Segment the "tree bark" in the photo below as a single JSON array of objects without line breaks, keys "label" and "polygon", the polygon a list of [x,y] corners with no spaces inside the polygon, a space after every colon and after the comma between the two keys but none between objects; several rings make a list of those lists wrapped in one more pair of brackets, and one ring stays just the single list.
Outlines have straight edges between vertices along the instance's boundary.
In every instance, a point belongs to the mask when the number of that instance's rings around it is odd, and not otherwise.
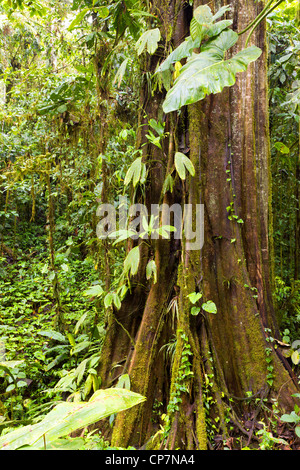
[{"label": "tree bark", "polygon": [[[150,169],[146,204],[158,202],[163,181],[182,136],[188,134],[190,158],[196,170],[195,176],[185,185],[178,183],[174,192],[165,194],[165,202],[172,203],[177,198],[181,203],[204,204],[204,247],[200,250],[190,250],[184,239],[180,247],[176,246],[176,240],[156,242],[153,255],[157,266],[157,283],[150,285],[145,278],[145,267],[152,250],[142,242],[140,268],[133,285],[132,293],[125,299],[120,310],[113,315],[123,324],[123,329],[111,318],[103,350],[100,371],[103,386],[112,385],[116,373],[111,366],[123,360],[124,367],[117,370],[130,375],[131,389],[146,396],[146,402],[117,416],[113,425],[112,442],[113,446],[143,445],[150,439],[146,447],[206,449],[208,444],[208,414],[220,417],[219,433],[227,437],[225,410],[231,402],[232,412],[241,417],[249,393],[255,398],[268,399],[276,397],[283,409],[292,409],[294,402],[290,395],[297,390],[291,369],[271,338],[278,338],[278,330],[272,304],[272,273],[269,265],[272,251],[269,241],[271,222],[270,168],[265,23],[261,22],[250,40],[262,49],[262,57],[244,73],[239,75],[234,86],[182,110],[180,120],[175,116],[166,116],[166,129],[171,132],[163,152],[148,146],[145,151],[145,160]],[[233,29],[240,32],[257,16],[264,6],[264,2],[250,2],[234,0],[232,6]],[[185,34],[192,13],[186,3],[173,1],[169,10],[161,10],[163,26],[172,18]],[[217,314],[201,312],[197,317],[192,316],[187,295],[192,292],[202,292],[201,302],[211,300],[217,305]],[[157,93],[145,103],[147,118],[157,118],[163,99],[162,94]],[[164,358],[162,346],[170,341],[176,333],[173,360],[171,364]],[[153,419],[153,403],[160,403],[160,411],[167,414],[164,422]],[[167,308],[171,301],[179,307],[174,325]],[[214,407],[205,406],[208,392],[214,396]],[[214,12],[222,5],[216,1],[209,4]],[[240,50],[245,40],[243,35],[235,49]],[[151,439],[162,423],[165,429]],[[151,71],[158,57],[151,58]],[[213,382],[209,389],[206,381]],[[201,3],[195,1],[194,9]],[[134,338],[134,346],[129,338]]]}]

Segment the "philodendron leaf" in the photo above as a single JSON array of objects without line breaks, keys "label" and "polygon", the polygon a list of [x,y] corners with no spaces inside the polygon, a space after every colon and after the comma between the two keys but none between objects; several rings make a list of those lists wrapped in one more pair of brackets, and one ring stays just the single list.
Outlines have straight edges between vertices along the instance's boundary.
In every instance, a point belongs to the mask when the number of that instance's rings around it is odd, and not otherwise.
[{"label": "philodendron leaf", "polygon": [[120,412],[132,407],[144,401],[146,398],[141,395],[122,388],[112,388],[104,390],[97,390],[88,402],[64,402],[59,404],[49,413],[45,417],[42,421],[36,424],[23,427],[9,433],[0,438],[0,450],[14,450],[31,447],[36,449],[43,448],[45,441],[47,446],[51,442],[55,442],[60,438],[68,435],[77,429],[81,429],[109,416],[112,414]]},{"label": "philodendron leaf", "polygon": [[164,184],[163,182],[162,194],[164,194],[168,191],[170,191],[172,194],[174,184],[174,180],[170,174],[168,174],[165,179]]},{"label": "philodendron leaf", "polygon": [[154,285],[157,281],[157,269],[156,264],[154,260],[150,260],[147,264],[146,269],[146,277],[148,280],[151,279],[152,276]]},{"label": "philodendron leaf", "polygon": [[214,16],[213,14],[213,20],[215,20],[224,15],[226,12],[231,10],[231,6],[230,5],[226,5],[226,6],[221,7],[217,12]]},{"label": "philodendron leaf", "polygon": [[159,73],[168,70],[172,64],[177,62],[184,58],[189,57],[192,53],[194,48],[199,47],[200,45],[200,39],[198,38],[197,37],[194,41],[190,35],[186,40],[181,43],[161,64],[158,68],[156,72],[157,73]]},{"label": "philodendron leaf", "polygon": [[92,286],[83,292],[84,297],[85,296],[94,297],[100,297],[104,292],[103,287],[102,289],[101,285],[97,284],[97,285]]},{"label": "philodendron leaf", "polygon": [[124,262],[124,271],[127,273],[131,272],[131,275],[135,275],[137,273],[139,264],[140,258],[139,246],[135,246],[137,247],[132,248],[127,255]]},{"label": "philodendron leaf", "polygon": [[178,77],[169,91],[163,104],[163,109],[165,113],[177,110],[186,105],[191,104],[203,99],[211,93],[215,94],[221,92],[224,87],[232,86],[235,82],[237,73],[245,71],[250,63],[256,60],[261,54],[261,50],[255,46],[251,46],[238,53],[230,59],[225,59],[225,54],[228,49],[234,45],[238,38],[238,34],[230,30],[226,30],[215,38],[208,41],[201,49],[200,54],[194,54],[188,59],[186,64],[180,69]]},{"label": "philodendron leaf", "polygon": [[213,21],[213,15],[209,6],[207,5],[202,5],[198,7],[195,10],[193,15],[196,20],[199,24],[205,24],[207,25],[212,23]]},{"label": "philodendron leaf", "polygon": [[197,301],[202,297],[202,293],[193,292],[187,295],[187,296],[192,304],[196,304]]},{"label": "philodendron leaf", "polygon": [[197,36],[201,42],[203,38],[210,38],[216,36],[222,32],[223,30],[227,28],[232,24],[232,20],[224,20],[214,23],[216,18],[223,15],[229,8],[219,10],[220,14],[212,15],[210,8],[206,5],[200,5],[194,12],[194,16],[191,22],[190,26],[190,30],[192,38],[195,39]]},{"label": "philodendron leaf", "polygon": [[121,64],[114,78],[113,83],[113,84],[117,84],[118,89],[119,88],[124,77],[126,71],[127,65],[130,59],[128,58],[126,58]]},{"label": "philodendron leaf", "polygon": [[295,351],[294,350],[291,356],[292,361],[295,365],[299,364],[300,360],[300,355],[298,350]]},{"label": "philodendron leaf", "polygon": [[193,177],[195,174],[195,169],[192,162],[191,161],[186,155],[180,152],[176,152],[175,155],[175,167],[178,173],[179,177],[183,180],[185,180],[186,176],[186,169]]},{"label": "philodendron leaf", "polygon": [[194,16],[190,25],[190,35],[173,51],[169,55],[161,64],[155,73],[160,73],[169,69],[172,64],[177,62],[184,58],[190,57],[194,49],[199,47],[203,38],[210,38],[219,34],[225,29],[232,24],[232,20],[225,20],[215,23],[216,19],[223,15],[226,11],[230,10],[230,6],[223,7],[213,16],[210,9],[207,5],[199,6],[194,12]]},{"label": "philodendron leaf", "polygon": [[200,311],[201,310],[200,307],[193,306],[191,309],[191,315],[195,316],[198,315],[198,314]]},{"label": "philodendron leaf", "polygon": [[146,32],[143,33],[136,43],[135,47],[137,51],[138,55],[139,55],[145,50],[147,50],[149,54],[153,54],[156,50],[161,36],[160,34],[160,30],[157,28],[146,31]]},{"label": "philodendron leaf", "polygon": [[216,314],[217,312],[217,308],[214,302],[212,301],[208,301],[202,304],[202,309],[209,313]]},{"label": "philodendron leaf", "polygon": [[138,157],[131,165],[128,170],[125,177],[124,184],[126,186],[131,182],[129,181],[133,180],[134,187],[136,185],[139,179],[141,173],[142,163],[142,157]]},{"label": "philodendron leaf", "polygon": [[132,180],[133,187],[135,187],[136,186],[138,182],[143,183],[145,182],[146,172],[146,166],[144,162],[142,162],[142,157],[138,157],[131,165],[128,170],[125,177],[124,181],[124,185],[127,186]]}]

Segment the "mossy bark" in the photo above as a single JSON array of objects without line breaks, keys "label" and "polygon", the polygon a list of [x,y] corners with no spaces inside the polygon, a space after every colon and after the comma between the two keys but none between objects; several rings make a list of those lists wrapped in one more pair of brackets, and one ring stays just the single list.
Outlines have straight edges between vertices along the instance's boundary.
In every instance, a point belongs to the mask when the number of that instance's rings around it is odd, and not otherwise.
[{"label": "mossy bark", "polygon": [[[243,396],[246,391],[258,391],[266,385],[266,363],[265,359],[266,337],[265,328],[269,328],[275,337],[278,333],[271,297],[269,230],[270,224],[270,168],[267,96],[265,25],[261,23],[251,40],[264,51],[257,62],[249,67],[248,71],[238,76],[235,86],[219,95],[211,96],[199,106],[202,112],[201,128],[201,172],[204,176],[203,187],[203,198],[206,210],[205,227],[205,248],[203,252],[203,291],[206,297],[214,300],[218,308],[218,315],[207,317],[228,388],[237,396]],[[237,2],[233,7],[234,28],[240,30],[255,17],[263,6],[261,1],[241,8]],[[279,351],[274,351],[274,375],[279,384],[288,381],[288,375],[278,358]],[[290,397],[286,396],[282,400],[287,403]],[[228,212],[231,203],[233,210]]]},{"label": "mossy bark", "polygon": [[[196,170],[195,176],[165,196],[169,204],[176,197],[181,203],[204,204],[204,247],[200,250],[190,250],[183,239],[180,247],[176,246],[176,240],[158,242],[154,248],[158,277],[157,283],[149,286],[145,278],[145,267],[152,250],[142,242],[140,246],[142,259],[132,294],[125,299],[120,311],[115,313],[134,339],[134,348],[129,338],[112,319],[103,352],[103,359],[100,369],[104,386],[112,383],[111,366],[124,358],[125,366],[120,370],[130,375],[132,390],[146,395],[146,402],[117,416],[113,427],[112,442],[114,446],[142,445],[164,424],[164,433],[160,432],[146,447],[206,449],[208,444],[205,398],[207,377],[211,377],[215,408],[208,411],[219,418],[219,433],[227,437],[225,410],[230,400],[236,414],[242,414],[244,400],[252,393],[254,397],[269,398],[274,395],[284,409],[291,409],[294,404],[291,394],[297,390],[290,367],[267,336],[277,337],[278,331],[272,305],[270,259],[272,255],[269,240],[271,222],[270,165],[268,125],[265,24],[261,22],[251,40],[263,50],[261,58],[244,73],[239,75],[235,85],[182,111],[180,125],[175,128],[166,127],[174,137],[174,142],[166,142],[166,153],[147,147],[145,158],[151,169],[146,204],[160,200],[161,188],[174,151],[178,149],[179,133],[188,130],[189,156]],[[240,31],[255,18],[264,6],[263,2],[242,2],[234,0],[232,6],[233,29]],[[190,314],[191,305],[187,297],[190,292],[202,292],[201,302],[212,300],[217,305],[217,315],[202,311],[196,316]],[[161,353],[161,346],[170,341],[175,331],[177,340],[171,368]],[[158,94],[145,100],[148,119],[160,111],[163,95]],[[154,420],[152,410],[155,400],[159,400],[167,417],[164,423]],[[178,313],[173,326],[166,308],[172,298],[178,307]],[[178,17],[181,27],[191,14],[183,2]],[[215,12],[221,5],[218,1],[208,4]],[[151,157],[155,156],[156,164],[151,167]],[[243,37],[236,48],[242,48]]]}]

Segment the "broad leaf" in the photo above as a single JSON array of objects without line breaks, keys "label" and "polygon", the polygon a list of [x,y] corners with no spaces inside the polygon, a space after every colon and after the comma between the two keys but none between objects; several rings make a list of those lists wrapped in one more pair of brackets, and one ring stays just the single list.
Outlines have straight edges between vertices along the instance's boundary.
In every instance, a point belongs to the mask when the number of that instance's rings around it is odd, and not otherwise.
[{"label": "broad leaf", "polygon": [[200,307],[193,306],[191,309],[191,315],[195,316],[198,315],[198,314],[200,311],[201,310]]},{"label": "broad leaf", "polygon": [[193,55],[181,69],[173,87],[169,91],[163,104],[163,110],[166,113],[180,109],[182,106],[194,103],[205,98],[207,95],[221,92],[224,87],[232,86],[235,82],[236,73],[246,70],[248,65],[260,56],[261,50],[254,45],[238,53],[230,59],[225,60],[225,54],[228,49],[234,45],[237,40],[238,36],[235,32],[229,30],[223,32],[216,38],[209,41],[201,48],[201,52]]},{"label": "broad leaf", "polygon": [[151,118],[149,121],[149,125],[155,130],[160,137],[163,137],[164,133],[164,124],[161,123],[156,121],[155,119]]},{"label": "broad leaf", "polygon": [[8,369],[12,369],[16,367],[25,361],[23,360],[14,360],[12,361],[1,361],[0,363],[0,367],[3,368]]},{"label": "broad leaf", "polygon": [[126,273],[131,273],[131,275],[135,275],[137,273],[140,259],[139,245],[131,249],[125,259],[124,264],[124,269]]},{"label": "broad leaf", "polygon": [[226,5],[226,6],[221,7],[215,15],[213,15],[213,20],[215,20],[224,15],[226,12],[231,10],[231,6],[230,5]]},{"label": "broad leaf", "polygon": [[176,227],[168,225],[164,225],[155,230],[157,233],[163,237],[163,238],[168,239],[170,238],[170,232],[175,232],[177,231]]},{"label": "broad leaf", "polygon": [[201,40],[205,38],[210,38],[219,34],[228,27],[232,24],[232,20],[223,20],[215,23],[215,19],[223,15],[228,9],[229,7],[221,8],[217,14],[213,16],[211,10],[207,5],[201,5],[194,11],[194,15],[190,28],[191,35],[193,39],[197,37]]},{"label": "broad leaf", "polygon": [[58,331],[50,330],[41,330],[43,331],[39,331],[38,334],[48,337],[53,340],[61,342],[65,342],[67,341],[66,337],[59,332]]},{"label": "broad leaf", "polygon": [[208,301],[202,304],[202,309],[209,313],[216,314],[217,312],[217,308],[214,302],[210,301]]},{"label": "broad leaf", "polygon": [[293,341],[293,342],[291,346],[292,346],[292,350],[293,348],[295,351],[295,349],[300,347],[300,340],[297,340]]},{"label": "broad leaf", "polygon": [[114,78],[113,83],[114,84],[118,83],[117,84],[118,89],[119,88],[124,77],[129,59],[130,58],[126,58],[121,64]]},{"label": "broad leaf", "polygon": [[121,301],[120,297],[117,292],[110,292],[105,296],[104,300],[104,304],[105,308],[109,308],[113,303],[118,310],[121,308]]},{"label": "broad leaf", "polygon": [[94,297],[98,297],[102,295],[103,293],[104,292],[102,286],[98,284],[93,286],[92,286],[83,292],[84,297],[85,296]]},{"label": "broad leaf", "polygon": [[294,412],[296,411],[293,411],[289,414],[284,414],[280,417],[281,421],[291,423],[299,423],[300,421],[300,417]]},{"label": "broad leaf", "polygon": [[288,100],[281,104],[283,105],[280,105],[285,107],[285,106],[289,107],[292,112],[295,112],[298,105],[299,107],[300,103],[300,82],[298,81],[295,82],[295,86],[292,88],[297,88],[292,92],[288,93],[287,96]]},{"label": "broad leaf", "polygon": [[122,229],[115,232],[113,232],[110,234],[110,238],[112,238],[119,237],[113,242],[113,246],[120,242],[121,242],[137,234],[136,233],[136,232],[132,230]]},{"label": "broad leaf", "polygon": [[175,157],[175,167],[180,177],[183,181],[186,177],[186,169],[193,177],[195,174],[195,170],[193,164],[189,158],[187,156],[180,152],[176,152]]},{"label": "broad leaf", "polygon": [[113,300],[113,294],[114,293],[110,292],[107,294],[106,295],[104,299],[104,304],[105,308],[109,308],[112,304]]},{"label": "broad leaf", "polygon": [[81,341],[80,343],[73,345],[75,346],[71,349],[70,354],[71,356],[76,355],[83,350],[88,348],[92,343],[89,341]]},{"label": "broad leaf", "polygon": [[[78,450],[82,449],[84,450],[85,441],[83,438],[79,437],[71,438],[72,437],[68,437],[66,438],[62,438],[48,444],[46,442],[46,448],[45,445],[44,445],[37,450],[40,450]],[[34,446],[27,446],[23,449],[28,450],[36,450],[38,449]]]},{"label": "broad leaf", "polygon": [[193,15],[196,20],[199,24],[209,24],[213,22],[213,15],[209,6],[207,5],[199,5],[195,10]]},{"label": "broad leaf", "polygon": [[298,363],[299,365],[300,359],[300,355],[298,350],[297,350],[293,352],[291,356],[291,357],[293,364],[297,365]]},{"label": "broad leaf", "polygon": [[200,39],[198,38],[197,37],[194,41],[191,36],[190,36],[176,48],[162,63],[158,68],[156,72],[156,73],[160,73],[169,69],[172,64],[181,60],[182,59],[190,56],[195,48],[200,46]]},{"label": "broad leaf", "polygon": [[190,31],[192,39],[200,42],[206,38],[211,38],[220,34],[223,30],[227,28],[232,24],[232,20],[223,20],[217,23],[205,24],[203,25],[198,23],[195,18],[192,18],[190,26]]},{"label": "broad leaf", "polygon": [[164,184],[163,182],[162,194],[164,194],[168,191],[170,191],[172,194],[174,184],[174,180],[170,174],[168,174],[165,179]]},{"label": "broad leaf", "polygon": [[142,161],[142,157],[138,157],[131,165],[128,170],[126,174],[124,182],[125,186],[126,186],[132,181],[134,187],[136,186],[138,182],[144,183],[146,172],[146,166]]},{"label": "broad leaf", "polygon": [[123,411],[144,401],[145,397],[125,389],[112,388],[104,390],[97,390],[88,402],[78,402],[80,403],[64,402],[59,404],[40,422],[36,424],[23,427],[9,433],[0,438],[0,449],[5,450],[14,450],[19,449],[25,446],[32,446],[37,449],[44,447],[44,437],[47,444],[57,441],[60,438],[68,435],[77,429],[81,429],[113,414]]},{"label": "broad leaf", "polygon": [[137,51],[138,55],[139,55],[145,50],[147,50],[149,54],[153,54],[156,50],[158,46],[158,43],[160,39],[160,30],[157,28],[146,31],[146,32],[143,33],[136,43],[135,47]]},{"label": "broad leaf", "polygon": [[79,12],[71,23],[68,28],[69,31],[71,31],[78,25],[79,25],[85,16],[89,11],[89,10],[87,7]]},{"label": "broad leaf", "polygon": [[187,295],[187,296],[192,304],[196,304],[197,301],[202,297],[202,293],[193,292]]},{"label": "broad leaf", "polygon": [[89,359],[84,359],[78,366],[76,369],[74,376],[76,377],[76,381],[77,385],[79,385],[84,375],[86,368],[88,360]]},{"label": "broad leaf", "polygon": [[223,15],[226,11],[230,10],[230,6],[223,7],[213,16],[210,9],[207,5],[199,6],[194,12],[194,16],[191,21],[190,26],[190,35],[172,52],[170,54],[159,67],[156,73],[161,73],[169,69],[172,64],[190,56],[195,48],[199,48],[203,38],[210,38],[219,34],[225,29],[232,24],[232,20],[224,20],[217,23],[213,23],[216,19]]},{"label": "broad leaf", "polygon": [[121,301],[119,296],[115,291],[113,294],[113,302],[115,306],[118,310],[121,308]]},{"label": "broad leaf", "polygon": [[131,385],[130,380],[130,378],[128,374],[124,374],[120,376],[116,385],[115,388],[118,388],[130,390]]},{"label": "broad leaf", "polygon": [[231,30],[224,31],[215,38],[211,39],[201,46],[201,52],[207,54],[211,57],[216,60],[223,60],[228,49],[229,49],[235,45],[238,39],[238,34]]},{"label": "broad leaf", "polygon": [[275,144],[274,142],[274,147],[279,151],[284,154],[289,154],[290,150],[286,145],[281,142],[276,142]]},{"label": "broad leaf", "polygon": [[156,264],[154,260],[150,260],[147,264],[146,269],[146,278],[149,280],[153,275],[153,279],[154,285],[157,281],[157,269]]}]

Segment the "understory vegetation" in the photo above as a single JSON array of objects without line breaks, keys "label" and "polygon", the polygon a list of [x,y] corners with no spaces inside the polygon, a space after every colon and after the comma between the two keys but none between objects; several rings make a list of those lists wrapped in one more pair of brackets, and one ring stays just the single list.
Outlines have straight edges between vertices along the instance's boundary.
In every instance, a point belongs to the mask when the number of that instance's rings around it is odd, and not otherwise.
[{"label": "understory vegetation", "polygon": [[[0,363],[0,447],[45,449],[49,448],[95,450],[119,448],[138,449],[135,441],[123,446],[120,434],[110,439],[115,424],[126,408],[138,409],[148,391],[132,389],[132,376],[117,355],[106,365],[102,354],[107,331],[113,322],[127,339],[132,351],[137,345],[137,332],[115,314],[131,298],[130,311],[138,310],[133,293],[138,282],[156,283],[159,269],[154,247],[148,240],[146,261],[125,230],[118,233],[119,239],[99,238],[97,210],[100,203],[111,203],[119,211],[121,202],[140,201],[149,189],[149,177],[155,182],[155,156],[165,148],[163,141],[182,125],[172,113],[174,126],[166,127],[161,107],[154,118],[148,102],[168,90],[163,112],[185,114],[183,106],[193,106],[190,95],[184,100],[178,91],[192,61],[185,62],[191,48],[200,48],[201,40],[193,29],[199,16],[195,15],[185,47],[171,58],[163,48],[160,18],[147,2],[131,0],[94,1],[90,0],[39,1],[5,0],[0,5]],[[300,229],[299,184],[300,180],[299,129],[300,38],[298,1],[270,2],[267,24],[270,152],[270,167],[272,186],[272,220],[270,231],[272,294],[280,336],[276,338],[272,329],[265,328],[267,343],[264,353],[268,391],[273,389],[275,371],[270,348],[278,348],[299,384],[300,378]],[[202,368],[201,395],[206,432],[204,438],[211,450],[236,449],[300,449],[300,408],[296,403],[291,411],[282,410],[276,398],[248,392],[238,418],[235,406],[240,401],[227,391],[217,394],[212,354],[207,352],[205,374]],[[151,448],[159,449],[176,442],[176,413],[191,390],[197,356],[192,334],[183,328],[179,291],[183,277],[179,277],[174,293],[160,301],[166,303],[164,317],[171,334],[160,337],[159,352],[164,361],[166,374],[179,370],[176,381],[168,380],[170,395],[164,390],[154,398],[151,413]],[[189,141],[178,145],[174,166],[165,161],[166,175],[162,196],[185,186],[187,180],[196,174],[188,154]],[[201,290],[191,289],[186,308],[195,324],[200,317],[219,315],[219,307],[213,299],[202,296]],[[204,37],[235,41],[233,32],[223,18],[215,23],[220,29]],[[258,49],[253,46],[244,56],[240,72],[259,57]],[[228,207],[228,214],[241,228],[244,222],[234,211],[233,201]],[[152,167],[143,157],[146,146],[153,148]],[[165,224],[158,234],[163,238],[173,232],[174,227]],[[255,302],[258,295],[256,287],[244,284]],[[62,429],[58,416],[64,417],[68,413],[69,428]],[[35,440],[25,440],[27,425],[35,432]],[[149,221],[143,221],[143,230],[149,234],[155,230]],[[235,279],[222,279],[229,291],[235,284]],[[142,264],[145,274],[136,282],[135,277]],[[176,261],[180,249],[176,247],[169,256]],[[158,51],[160,71],[152,61]],[[229,86],[222,74],[221,90]],[[49,427],[54,421],[58,424],[52,433]],[[201,54],[211,52],[207,43]],[[109,379],[100,371],[110,369]],[[192,8],[192,2],[183,2],[186,8]],[[217,397],[227,405],[220,408]],[[103,427],[96,425],[101,419],[106,423]],[[220,16],[230,10],[224,6]],[[179,104],[173,97],[181,96]]]}]

